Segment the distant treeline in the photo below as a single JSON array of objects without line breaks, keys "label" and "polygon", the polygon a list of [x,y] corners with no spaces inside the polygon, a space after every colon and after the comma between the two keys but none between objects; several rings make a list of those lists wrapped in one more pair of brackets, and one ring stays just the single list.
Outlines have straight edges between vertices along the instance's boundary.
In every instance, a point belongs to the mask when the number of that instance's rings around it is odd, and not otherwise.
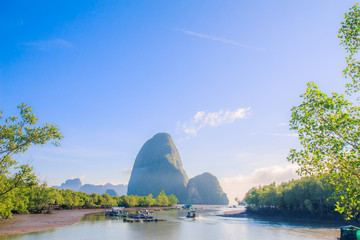
[{"label": "distant treeline", "polygon": [[133,195],[129,196],[124,195],[122,196],[116,196],[112,197],[105,193],[101,195],[95,193],[89,194],[82,192],[77,192],[68,189],[62,190],[47,187],[45,183],[40,185],[37,185],[30,188],[19,188],[12,191],[5,195],[1,196],[0,212],[0,218],[11,218],[12,213],[36,213],[47,212],[54,209],[64,209],[87,208],[101,208],[113,206],[125,206],[123,207],[140,206],[146,207],[153,206],[172,206],[178,204],[178,200],[175,195],[166,196],[163,190],[155,199],[152,195],[142,197]]},{"label": "distant treeline", "polygon": [[246,194],[245,199],[249,209],[254,212],[261,213],[271,212],[273,210],[284,212],[302,213],[306,215],[310,214],[329,215],[337,214],[334,212],[335,206],[335,193],[327,182],[325,178],[316,177],[315,175],[310,177],[304,177],[298,180],[293,180],[286,183],[283,183],[277,186],[275,183],[265,186],[261,186],[250,189],[248,193]]}]

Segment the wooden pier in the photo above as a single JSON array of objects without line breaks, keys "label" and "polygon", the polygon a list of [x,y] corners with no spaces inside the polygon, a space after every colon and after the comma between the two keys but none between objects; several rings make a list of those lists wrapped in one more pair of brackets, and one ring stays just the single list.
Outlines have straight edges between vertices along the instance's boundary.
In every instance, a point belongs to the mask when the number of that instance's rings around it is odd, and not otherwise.
[{"label": "wooden pier", "polygon": [[112,209],[108,209],[105,214],[106,216],[115,217],[120,218],[118,219],[123,219],[123,222],[135,223],[142,222],[152,222],[167,221],[164,219],[158,219],[151,216],[149,215],[153,213],[154,212],[151,212],[145,209],[146,210],[140,210],[135,213],[127,212],[125,212],[123,207],[112,207]]},{"label": "wooden pier", "polygon": [[136,221],[136,223],[141,222],[154,222],[165,221],[167,220],[161,219],[139,219],[127,218],[123,218],[123,222],[135,223]]}]

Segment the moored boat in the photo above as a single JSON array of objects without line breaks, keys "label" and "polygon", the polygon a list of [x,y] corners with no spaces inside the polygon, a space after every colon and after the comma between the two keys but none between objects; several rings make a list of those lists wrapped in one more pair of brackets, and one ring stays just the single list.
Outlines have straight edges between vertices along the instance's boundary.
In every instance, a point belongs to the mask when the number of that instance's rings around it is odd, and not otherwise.
[{"label": "moored boat", "polygon": [[182,206],[182,208],[188,210],[192,208],[193,208],[193,206],[189,204],[184,204],[186,205]]},{"label": "moored boat", "polygon": [[112,207],[111,209],[107,209],[105,212],[105,215],[108,216],[120,216],[122,212],[122,210],[125,208],[121,207]]}]

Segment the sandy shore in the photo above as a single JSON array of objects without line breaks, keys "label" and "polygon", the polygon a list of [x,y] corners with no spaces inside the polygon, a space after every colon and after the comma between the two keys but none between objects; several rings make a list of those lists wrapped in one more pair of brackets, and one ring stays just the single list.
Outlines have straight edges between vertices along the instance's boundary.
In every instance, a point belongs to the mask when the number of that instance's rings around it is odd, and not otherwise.
[{"label": "sandy shore", "polygon": [[0,235],[20,234],[41,231],[52,229],[69,225],[73,224],[79,221],[83,217],[88,214],[96,213],[106,211],[103,209],[84,209],[82,210],[63,210],[55,211],[51,214],[33,214],[13,215],[13,219],[3,220],[0,223]]}]

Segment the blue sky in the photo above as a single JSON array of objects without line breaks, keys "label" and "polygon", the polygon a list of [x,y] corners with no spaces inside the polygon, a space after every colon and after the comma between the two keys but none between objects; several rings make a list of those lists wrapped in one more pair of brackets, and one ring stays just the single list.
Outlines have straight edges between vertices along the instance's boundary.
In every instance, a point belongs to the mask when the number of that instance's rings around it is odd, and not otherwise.
[{"label": "blue sky", "polygon": [[21,161],[30,161],[39,176],[51,185],[57,185],[72,177],[81,177],[84,183],[127,183],[134,160],[143,143],[158,132],[167,132],[171,134],[180,153],[189,178],[208,171],[217,176],[231,197],[241,195],[248,186],[295,177],[294,168],[285,160],[290,148],[300,146],[287,126],[291,107],[299,103],[308,81],[315,81],[324,92],[342,91],[344,83],[341,72],[345,64],[345,52],[339,44],[337,33],[344,14],[356,1],[331,1],[327,0],[277,1],[108,1],[4,1],[0,3],[0,107],[6,116],[16,114],[16,106],[23,102],[32,107],[42,123],[49,122],[57,124],[65,136],[59,149],[50,145],[32,148],[27,154],[16,157]]}]

